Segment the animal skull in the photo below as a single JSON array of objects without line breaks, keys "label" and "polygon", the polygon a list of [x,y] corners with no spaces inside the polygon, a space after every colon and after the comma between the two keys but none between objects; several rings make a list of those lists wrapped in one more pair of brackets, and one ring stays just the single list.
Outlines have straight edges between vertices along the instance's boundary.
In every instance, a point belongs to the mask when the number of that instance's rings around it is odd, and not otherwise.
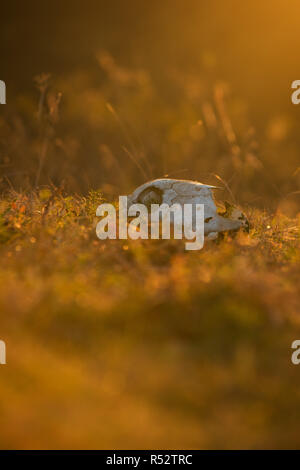
[{"label": "animal skull", "polygon": [[[160,204],[165,203],[170,206],[177,203],[182,206],[185,204],[204,204],[204,233],[210,239],[217,239],[218,233],[233,230],[235,231],[241,228],[249,231],[249,223],[246,217],[238,208],[225,202],[226,211],[222,213],[218,213],[216,204],[213,197],[212,189],[216,188],[215,186],[207,185],[195,181],[171,179],[164,178],[150,181],[138,187],[132,194],[128,196],[128,208],[132,204],[138,203],[143,204],[150,208],[152,204]],[[193,214],[192,226],[195,230],[195,214]]]}]

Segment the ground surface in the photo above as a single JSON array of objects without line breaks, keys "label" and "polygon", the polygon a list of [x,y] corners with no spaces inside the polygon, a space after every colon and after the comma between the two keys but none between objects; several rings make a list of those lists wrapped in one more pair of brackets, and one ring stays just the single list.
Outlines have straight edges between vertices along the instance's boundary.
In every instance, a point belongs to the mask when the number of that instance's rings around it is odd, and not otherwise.
[{"label": "ground surface", "polygon": [[186,252],[182,241],[99,241],[95,234],[95,209],[101,200],[101,195],[93,191],[87,198],[67,196],[52,188],[24,194],[10,193],[2,197],[0,204],[0,297],[1,337],[7,344],[7,366],[1,366],[0,383],[1,448],[225,448],[296,447],[300,444],[298,416],[300,393],[300,368],[291,363],[291,342],[300,338],[299,285],[299,220],[248,209],[252,228],[250,234],[240,234],[234,239],[228,237],[220,243],[210,242],[200,252]]},{"label": "ground surface", "polygon": [[[71,2],[54,0],[1,2],[0,29],[1,80],[6,82],[7,104],[0,106],[0,338],[7,344],[7,365],[0,365],[0,448],[276,448],[299,447],[300,367],[291,363],[291,343],[300,337],[299,247],[300,145],[300,107],[291,102],[292,82],[299,78],[295,56],[299,25],[299,0],[277,0],[269,1],[169,0],[148,2],[139,0],[75,0]],[[164,177],[195,180],[220,187],[215,199],[240,205],[251,221],[251,232],[208,243],[200,252],[186,252],[182,241],[99,241],[95,232],[95,209],[103,199],[112,202],[149,180]]]}]

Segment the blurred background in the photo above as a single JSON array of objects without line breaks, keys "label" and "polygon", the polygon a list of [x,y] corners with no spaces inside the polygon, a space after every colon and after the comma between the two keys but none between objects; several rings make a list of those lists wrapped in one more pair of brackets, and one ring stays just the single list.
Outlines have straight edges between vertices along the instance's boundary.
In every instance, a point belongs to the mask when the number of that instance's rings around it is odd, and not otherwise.
[{"label": "blurred background", "polygon": [[[291,363],[291,343],[300,336],[299,291],[300,106],[291,104],[291,83],[300,77],[299,55],[300,5],[298,0],[163,0],[80,0],[7,1],[0,5],[0,79],[7,83],[7,104],[0,107],[0,338],[7,344],[7,365],[0,366],[0,447],[9,449],[90,448],[299,448],[299,423],[300,381],[299,368]],[[223,241],[208,243],[200,252],[186,252],[180,240],[101,241],[96,238],[96,208],[103,199],[112,201],[148,180],[163,176],[192,179],[221,186],[216,197],[240,204],[250,220],[250,234],[226,235]]]},{"label": "blurred background", "polygon": [[7,2],[1,7],[0,32],[1,79],[7,83],[7,106],[1,106],[0,127],[0,161],[3,185],[8,185],[7,180],[20,189],[51,182],[73,191],[84,193],[91,187],[101,188],[109,195],[119,194],[153,177],[170,176],[216,183],[215,173],[226,181],[240,202],[275,207],[284,197],[293,212],[298,201],[294,193],[299,187],[300,176],[298,156],[300,108],[291,103],[291,82],[299,77],[297,61],[299,31],[298,2],[293,0],[287,4],[282,0],[241,2],[234,0],[205,2],[173,0],[147,2],[133,1],[37,1],[30,0],[25,4],[17,1]]}]

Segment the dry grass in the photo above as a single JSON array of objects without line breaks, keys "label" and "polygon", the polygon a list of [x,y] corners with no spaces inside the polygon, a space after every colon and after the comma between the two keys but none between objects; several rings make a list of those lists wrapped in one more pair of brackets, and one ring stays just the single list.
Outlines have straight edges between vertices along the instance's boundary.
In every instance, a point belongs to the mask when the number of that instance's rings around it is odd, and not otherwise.
[{"label": "dry grass", "polygon": [[299,370],[290,361],[292,340],[299,338],[299,219],[289,219],[280,214],[272,217],[258,210],[251,210],[250,219],[253,227],[250,234],[240,234],[234,239],[228,237],[219,244],[212,242],[199,252],[186,252],[182,241],[99,241],[95,234],[95,208],[101,200],[100,192],[91,192],[87,198],[66,196],[51,187],[36,192],[7,194],[0,202],[0,233],[1,241],[0,292],[1,336],[7,343],[7,366],[1,367],[1,448],[223,448],[298,447]]},{"label": "dry grass", "polygon": [[[9,85],[8,104],[0,108],[0,336],[7,344],[7,366],[0,366],[0,448],[294,448],[300,445],[298,417],[300,396],[300,366],[291,365],[291,341],[300,338],[299,155],[299,110],[289,102],[290,81],[295,78],[294,43],[299,27],[295,8],[250,1],[247,8],[240,2],[191,2],[189,9],[181,0],[165,2],[95,2],[92,8],[75,1],[72,10],[63,2],[32,2],[3,19],[0,44],[11,44],[3,53],[3,72],[21,76]],[[250,233],[206,244],[201,252],[186,252],[182,241],[98,241],[95,231],[95,209],[103,199],[112,201],[150,179],[163,176],[191,179],[223,186],[216,198],[241,204],[252,224]],[[55,75],[40,74],[30,89],[29,76],[49,63]]]}]

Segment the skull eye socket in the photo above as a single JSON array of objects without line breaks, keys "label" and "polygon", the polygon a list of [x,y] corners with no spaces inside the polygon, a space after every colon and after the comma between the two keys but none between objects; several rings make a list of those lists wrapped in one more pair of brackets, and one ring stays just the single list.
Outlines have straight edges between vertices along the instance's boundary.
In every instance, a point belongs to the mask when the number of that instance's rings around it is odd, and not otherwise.
[{"label": "skull eye socket", "polygon": [[151,208],[151,204],[161,204],[163,199],[162,192],[162,191],[156,188],[152,187],[146,189],[139,195],[138,199],[138,203],[144,204],[147,208]]}]

